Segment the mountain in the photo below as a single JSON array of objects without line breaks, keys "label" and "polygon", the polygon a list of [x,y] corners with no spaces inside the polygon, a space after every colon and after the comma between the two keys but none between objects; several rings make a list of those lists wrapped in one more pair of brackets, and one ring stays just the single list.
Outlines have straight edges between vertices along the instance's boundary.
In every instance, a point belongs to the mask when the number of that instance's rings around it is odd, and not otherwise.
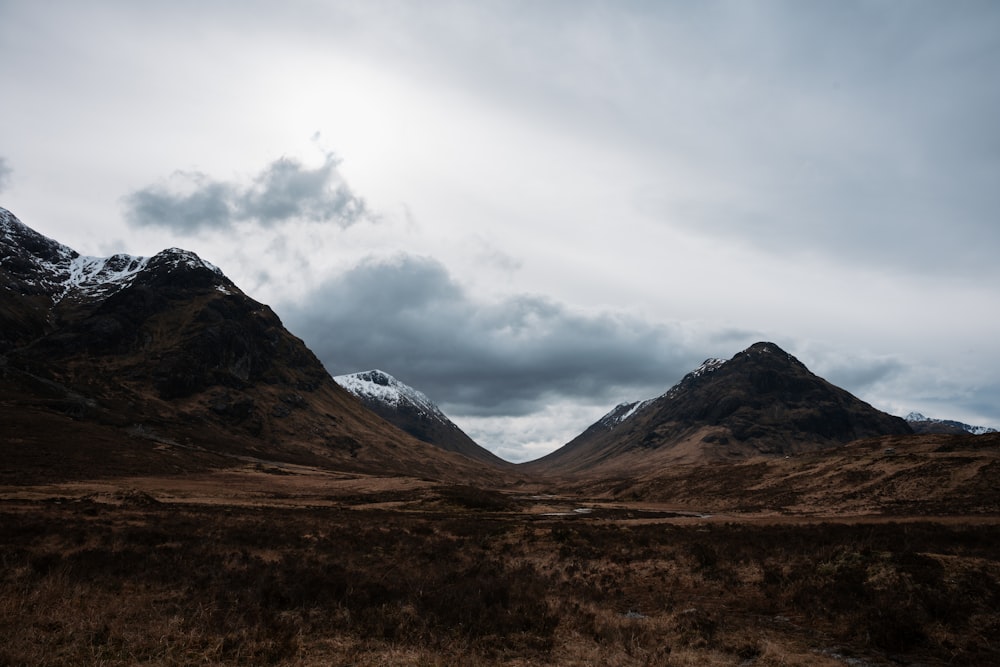
[{"label": "mountain", "polygon": [[929,418],[917,412],[911,412],[904,418],[915,433],[963,434],[979,435],[998,432],[996,428],[981,426],[974,426],[957,421]]},{"label": "mountain", "polygon": [[446,450],[459,453],[472,458],[504,466],[504,461],[476,443],[455,424],[423,393],[401,382],[387,373],[376,369],[358,373],[335,376],[334,380],[348,391],[360,399],[365,406],[383,418],[416,438]]},{"label": "mountain", "polygon": [[494,474],[488,466],[415,439],[369,411],[334,381],[303,342],[286,330],[273,310],[247,296],[217,268],[188,251],[172,248],[147,258],[119,254],[106,258],[87,257],[30,229],[7,210],[0,209],[0,416],[5,428],[0,445],[5,473],[21,479],[77,478],[159,471],[187,472],[259,459],[306,464],[347,471],[461,480]]},{"label": "mountain", "polygon": [[742,459],[760,455],[781,456],[840,445],[860,438],[912,433],[905,421],[882,412],[810,372],[801,362],[772,343],[758,342],[729,360],[709,359],[657,399],[619,405],[564,447],[529,464],[527,468],[550,473],[593,473],[598,471],[615,476],[676,463],[694,463]]}]

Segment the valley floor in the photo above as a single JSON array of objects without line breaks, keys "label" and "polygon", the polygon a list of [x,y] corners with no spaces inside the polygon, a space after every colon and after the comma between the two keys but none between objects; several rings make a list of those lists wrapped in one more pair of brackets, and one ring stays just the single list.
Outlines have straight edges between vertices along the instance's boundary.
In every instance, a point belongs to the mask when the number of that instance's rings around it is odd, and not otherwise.
[{"label": "valley floor", "polygon": [[761,510],[745,513],[561,495],[539,484],[495,491],[409,479],[338,475],[303,467],[262,463],[190,477],[140,477],[102,482],[0,487],[0,665],[133,664],[166,665],[810,665],[1000,665],[1000,516],[807,516]]}]

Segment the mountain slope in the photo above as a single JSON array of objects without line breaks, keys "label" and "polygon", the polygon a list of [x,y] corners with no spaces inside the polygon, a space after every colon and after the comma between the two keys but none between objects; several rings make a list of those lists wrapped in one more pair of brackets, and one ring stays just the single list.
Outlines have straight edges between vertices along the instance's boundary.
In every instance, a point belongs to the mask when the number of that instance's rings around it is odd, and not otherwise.
[{"label": "mountain slope", "polygon": [[476,443],[455,424],[423,393],[401,382],[387,373],[375,369],[367,371],[333,377],[336,382],[361,400],[366,407],[409,434],[425,442],[438,446],[445,450],[462,454],[471,458],[499,465],[505,465],[504,461]]},{"label": "mountain slope", "polygon": [[336,383],[302,341],[288,332],[270,308],[248,297],[215,267],[187,251],[172,248],[147,259],[120,255],[105,259],[88,258],[32,230],[0,208],[0,419],[18,428],[7,429],[0,443],[6,466],[24,476],[95,476],[165,469],[231,465],[237,456],[286,461],[360,472],[424,476],[436,479],[468,479],[494,474],[482,464],[418,441],[371,413]]},{"label": "mountain slope", "polygon": [[777,456],[833,446],[860,438],[912,432],[903,420],[881,412],[811,373],[802,363],[772,343],[760,342],[734,356],[729,362],[711,358],[658,398],[633,404],[622,404],[562,448],[528,465],[530,469],[553,473],[596,473],[617,474],[670,464],[742,459],[758,455]]},{"label": "mountain slope", "polygon": [[996,515],[1000,510],[1000,432],[980,435],[924,434],[879,436],[789,457],[760,457],[695,466],[683,465],[665,466],[616,480],[613,485],[597,478],[583,478],[571,490],[585,496],[609,496],[623,500],[640,499],[700,513],[784,513],[802,516],[894,515],[899,516],[949,516]]}]

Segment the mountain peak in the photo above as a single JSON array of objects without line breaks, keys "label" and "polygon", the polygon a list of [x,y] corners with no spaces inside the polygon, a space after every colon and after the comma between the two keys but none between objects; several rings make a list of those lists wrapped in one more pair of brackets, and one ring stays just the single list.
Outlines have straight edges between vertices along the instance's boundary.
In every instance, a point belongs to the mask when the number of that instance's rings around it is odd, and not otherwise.
[{"label": "mountain peak", "polygon": [[743,353],[755,353],[759,354],[768,353],[787,355],[787,353],[774,343],[767,341],[760,341],[753,344],[744,350]]},{"label": "mountain peak", "polygon": [[71,258],[77,255],[75,251],[37,232],[19,220],[15,215],[5,208],[0,207],[0,247],[7,251],[18,248],[29,253],[43,257],[52,261],[67,258]]},{"label": "mountain peak", "polygon": [[[373,383],[380,386],[403,386],[398,380],[389,374],[379,369],[370,370],[354,374],[352,375],[359,380]],[[344,378],[353,376],[338,376]]]},{"label": "mountain peak", "polygon": [[140,280],[145,284],[158,287],[202,288],[214,288],[227,294],[239,291],[237,287],[228,279],[218,267],[202,259],[194,252],[174,247],[161,251],[149,259]]},{"label": "mountain peak", "polygon": [[912,432],[902,419],[883,413],[810,372],[802,363],[773,343],[758,342],[727,360],[709,358],[660,397],[649,401],[621,404],[561,449],[539,460],[539,467],[552,471],[582,471],[592,466],[626,469],[644,465],[750,457],[760,455],[782,455],[838,445],[863,437]]},{"label": "mountain peak", "polygon": [[75,302],[106,298],[140,279],[156,287],[178,282],[182,287],[208,286],[220,288],[228,293],[236,289],[219,268],[202,259],[193,252],[178,248],[168,248],[151,257],[134,256],[120,253],[107,257],[86,256],[31,229],[6,209],[0,208],[0,267],[11,277],[8,287],[26,295],[47,295],[55,304],[66,300]]},{"label": "mountain peak", "polygon": [[219,275],[223,275],[222,271],[214,265],[202,259],[195,253],[191,251],[175,247],[172,247],[161,251],[152,257],[150,261],[169,263],[176,267],[183,267],[195,269],[207,269]]},{"label": "mountain peak", "polygon": [[741,358],[754,358],[760,360],[770,360],[777,363],[788,363],[802,368],[806,368],[798,359],[791,354],[787,352],[773,342],[761,341],[752,345],[741,352],[734,355],[733,360]]},{"label": "mountain peak", "polygon": [[492,463],[503,463],[500,459],[476,443],[445,415],[431,399],[418,390],[403,383],[388,373],[377,368],[356,373],[335,376],[334,381],[359,399],[368,408],[397,427],[419,439],[447,450],[459,453],[472,458]]},{"label": "mountain peak", "polygon": [[378,369],[371,370],[350,374],[335,376],[334,380],[350,392],[363,400],[372,400],[391,406],[397,407],[407,403],[419,410],[433,416],[444,416],[433,402],[423,393],[401,382],[391,375]]}]

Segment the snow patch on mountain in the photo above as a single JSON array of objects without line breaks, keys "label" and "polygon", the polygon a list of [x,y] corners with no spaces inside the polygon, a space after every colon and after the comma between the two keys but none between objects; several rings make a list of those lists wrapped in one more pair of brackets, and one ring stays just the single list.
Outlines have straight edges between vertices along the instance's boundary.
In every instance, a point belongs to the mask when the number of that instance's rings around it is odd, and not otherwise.
[{"label": "snow patch on mountain", "polygon": [[347,391],[363,400],[369,400],[396,408],[406,405],[416,408],[421,414],[449,422],[447,418],[433,402],[423,393],[399,381],[384,371],[375,369],[364,372],[335,376],[334,380]]},{"label": "snow patch on mountain", "polygon": [[654,401],[656,399],[648,399],[643,401],[631,402],[625,402],[618,405],[600,419],[598,423],[608,428],[613,428],[629,419],[635,414]]},{"label": "snow patch on mountain", "polygon": [[107,297],[130,285],[141,272],[154,264],[172,270],[179,268],[208,269],[224,280],[224,275],[220,269],[189,251],[172,247],[151,257],[145,257],[117,254],[107,257],[84,256],[72,249],[32,230],[6,209],[0,208],[0,265],[22,277],[25,283],[30,284],[51,296],[55,303],[70,297]]},{"label": "snow patch on mountain", "polygon": [[633,405],[618,418],[619,423],[628,419],[633,415],[640,411],[648,405],[652,403],[655,399],[646,399],[646,400],[637,402]]},{"label": "snow patch on mountain", "polygon": [[685,375],[682,380],[672,387],[659,398],[673,399],[680,395],[689,384],[693,381],[716,371],[725,364],[728,360],[716,358],[707,358],[699,367]]},{"label": "snow patch on mountain", "polygon": [[618,405],[597,422],[608,428],[613,428],[630,419],[649,405],[661,398],[673,398],[680,394],[688,383],[698,378],[714,372],[728,362],[724,359],[708,358],[700,366],[684,376],[681,381],[672,387],[666,392],[658,397],[635,402],[625,402]]},{"label": "snow patch on mountain", "polygon": [[926,423],[944,425],[960,429],[974,435],[979,435],[999,432],[996,428],[984,426],[975,426],[952,420],[929,418],[918,412],[909,412],[904,418],[908,423],[915,424]]},{"label": "snow patch on mountain", "polygon": [[689,373],[687,377],[695,378],[718,370],[728,360],[716,358],[708,358],[699,367],[690,373]]},{"label": "snow patch on mountain", "polygon": [[74,292],[80,292],[90,295],[98,293],[109,293],[120,290],[130,284],[136,275],[147,266],[149,258],[117,254],[107,258],[85,256],[77,256],[70,260],[67,267],[51,264],[47,267],[51,272],[60,275],[65,271],[66,276],[62,281],[63,291],[54,297],[57,302]]}]

